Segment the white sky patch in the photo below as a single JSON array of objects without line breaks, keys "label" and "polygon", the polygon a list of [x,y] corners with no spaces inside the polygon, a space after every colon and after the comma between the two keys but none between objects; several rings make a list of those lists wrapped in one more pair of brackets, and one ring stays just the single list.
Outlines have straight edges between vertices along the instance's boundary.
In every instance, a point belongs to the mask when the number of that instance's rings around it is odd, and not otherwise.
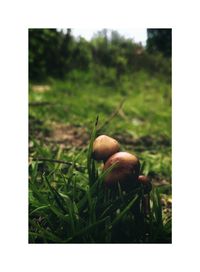
[{"label": "white sky patch", "polygon": [[[120,34],[126,38],[128,38],[132,39],[137,43],[141,42],[143,44],[141,45],[146,45],[147,35],[147,29],[143,28],[138,28],[134,29],[111,29],[114,30],[115,30]],[[79,37],[80,36],[84,38],[89,41],[94,35],[94,34],[103,29],[82,29],[74,28],[76,29],[72,29],[72,33],[75,37]],[[109,29],[108,30],[108,37],[111,30]]]}]

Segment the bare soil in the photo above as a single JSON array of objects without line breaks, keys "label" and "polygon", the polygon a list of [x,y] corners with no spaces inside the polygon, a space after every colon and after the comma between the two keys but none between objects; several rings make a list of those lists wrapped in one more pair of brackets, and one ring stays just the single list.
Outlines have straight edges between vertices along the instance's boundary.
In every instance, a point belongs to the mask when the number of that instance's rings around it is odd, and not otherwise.
[{"label": "bare soil", "polygon": [[55,123],[54,125],[53,123],[52,129],[49,136],[45,139],[49,142],[52,142],[57,143],[63,146],[63,147],[68,146],[79,147],[83,147],[87,145],[89,140],[89,136],[85,128],[71,125],[59,124]]}]

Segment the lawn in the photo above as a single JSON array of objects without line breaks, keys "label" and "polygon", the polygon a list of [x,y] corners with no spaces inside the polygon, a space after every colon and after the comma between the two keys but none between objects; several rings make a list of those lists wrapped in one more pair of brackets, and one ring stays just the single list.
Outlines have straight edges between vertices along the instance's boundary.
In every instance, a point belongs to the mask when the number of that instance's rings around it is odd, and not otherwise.
[{"label": "lawn", "polygon": [[[39,85],[30,82],[29,91],[29,243],[171,243],[171,237],[171,84],[163,77],[142,72],[123,75],[116,80],[111,76],[76,71],[68,74],[65,80],[50,79]],[[120,142],[122,149],[134,154],[141,160],[141,173],[149,176],[152,181],[153,189],[149,195],[150,201],[150,209],[146,213],[142,204],[145,197],[143,189],[139,188],[129,192],[124,192],[120,189],[116,192],[105,190],[104,181],[104,175],[101,163],[95,163],[91,157],[91,148],[94,138],[102,133],[114,138]],[[98,115],[98,125],[94,125]]]}]

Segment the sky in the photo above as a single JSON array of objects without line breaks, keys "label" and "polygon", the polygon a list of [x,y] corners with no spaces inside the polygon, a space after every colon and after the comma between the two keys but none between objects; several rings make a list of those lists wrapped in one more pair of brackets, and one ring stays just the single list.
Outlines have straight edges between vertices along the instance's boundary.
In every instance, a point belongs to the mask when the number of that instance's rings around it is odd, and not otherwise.
[{"label": "sky", "polygon": [[[140,42],[144,45],[146,45],[147,33],[147,29],[143,28],[138,28],[134,29],[135,28],[131,29],[113,29],[111,30],[116,30],[122,35],[126,38],[134,39],[135,42]],[[83,37],[87,40],[90,40],[94,34],[98,32],[98,31],[102,29],[81,29],[75,28],[77,29],[72,29],[72,34],[76,37],[82,36]]]}]

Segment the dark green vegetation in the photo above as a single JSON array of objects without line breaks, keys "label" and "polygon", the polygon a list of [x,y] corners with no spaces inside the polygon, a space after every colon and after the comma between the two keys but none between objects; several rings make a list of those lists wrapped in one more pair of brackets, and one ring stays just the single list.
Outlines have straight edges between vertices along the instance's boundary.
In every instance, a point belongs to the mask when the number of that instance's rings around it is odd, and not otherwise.
[{"label": "dark green vegetation", "polygon": [[[165,73],[159,69],[152,72],[141,65],[137,71],[130,65],[124,70],[120,70],[114,65],[104,65],[103,58],[99,58],[103,63],[91,61],[88,69],[75,68],[70,70],[60,79],[53,79],[44,75],[43,83],[39,85],[33,82],[37,79],[30,81],[29,98],[29,195],[29,243],[171,243],[171,96],[170,73]],[[103,182],[104,175],[101,169],[101,164],[93,161],[91,157],[91,146],[95,135],[106,134],[117,139],[125,150],[138,156],[142,165],[141,174],[150,175],[154,187],[150,195],[150,211],[146,212],[142,204],[144,200],[142,187],[125,194],[120,189],[116,192],[106,191]],[[170,61],[159,55],[160,66],[170,71]],[[94,122],[98,114],[99,118],[98,125],[94,127]],[[157,61],[158,55],[151,55],[151,60]],[[93,40],[99,45],[100,36]],[[48,74],[53,73],[50,67],[44,66],[49,69]],[[137,62],[136,56],[130,63]],[[93,45],[83,40],[82,42],[91,46]],[[101,51],[97,50],[96,54],[99,55]],[[41,70],[37,68],[38,75]],[[144,50],[146,56],[149,54]],[[147,57],[143,57],[147,62]],[[85,56],[79,47],[81,53]]]},{"label": "dark green vegetation", "polygon": [[163,56],[170,56],[171,48],[171,31],[166,29],[161,30],[157,29],[152,29],[148,30],[147,51],[140,43],[135,43],[130,39],[126,39],[116,31],[111,31],[110,35],[107,29],[98,32],[90,42],[82,38],[76,39],[72,36],[70,28],[66,32],[62,31],[60,32],[55,29],[29,29],[29,77],[31,81],[44,81],[50,77],[63,78],[70,72],[80,70],[85,72],[92,71],[96,74],[106,78],[103,79],[111,84],[116,83],[116,77],[119,78],[123,74],[131,73],[140,70],[144,70],[153,75],[162,75],[169,80],[171,71],[170,62],[170,58],[163,58]]},{"label": "dark green vegetation", "polygon": [[158,51],[163,53],[165,57],[171,57],[172,51],[171,47],[172,39],[172,29],[148,29],[147,31],[148,37],[147,46],[147,50],[150,52],[154,52]]}]

